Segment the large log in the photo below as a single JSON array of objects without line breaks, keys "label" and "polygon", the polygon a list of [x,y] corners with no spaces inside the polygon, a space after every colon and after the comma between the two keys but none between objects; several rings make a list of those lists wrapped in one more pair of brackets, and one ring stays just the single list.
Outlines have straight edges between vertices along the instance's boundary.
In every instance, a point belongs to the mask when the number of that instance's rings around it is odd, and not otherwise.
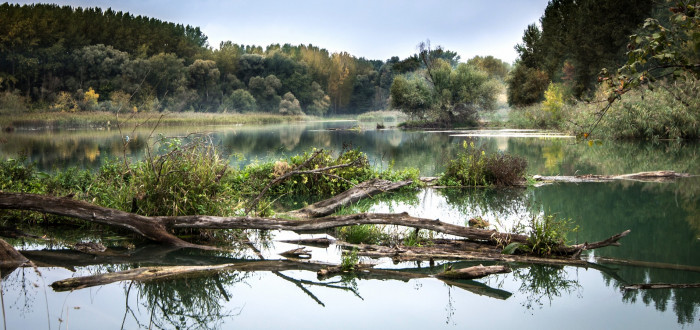
[{"label": "large log", "polygon": [[644,182],[665,182],[672,181],[678,178],[690,177],[691,175],[687,173],[680,173],[673,171],[653,171],[649,172],[642,172],[630,174],[616,175],[595,175],[591,174],[587,175],[565,176],[543,176],[537,175],[533,176],[534,180],[548,183],[555,182],[584,183],[585,182],[608,182],[618,180],[628,180]]},{"label": "large log", "polygon": [[289,215],[297,217],[308,217],[315,218],[330,215],[343,206],[349,205],[358,201],[364,198],[374,196],[381,193],[401,188],[409,185],[413,183],[411,180],[395,182],[379,179],[374,179],[359,184],[331,198],[315,203],[294,211],[288,212]]},{"label": "large log", "polygon": [[0,192],[0,209],[10,209],[34,211],[79,219],[129,230],[149,239],[159,242],[180,247],[209,248],[187,242],[168,232],[161,221],[154,218],[103,207],[66,197],[57,197],[33,194]]},{"label": "large log", "polygon": [[623,290],[638,290],[659,289],[673,289],[696,288],[700,288],[700,283],[643,283],[637,284],[625,285],[620,288]]},{"label": "large log", "polygon": [[[501,246],[514,242],[526,244],[528,236],[473,228],[446,223],[438,220],[414,217],[404,213],[393,214],[375,213],[365,213],[325,217],[305,220],[294,220],[264,217],[220,217],[203,215],[181,216],[166,216],[148,217],[98,206],[73,199],[31,194],[0,192],[0,209],[15,209],[36,211],[70,217],[126,229],[158,242],[178,247],[191,247],[205,249],[217,249],[213,247],[191,244],[171,234],[168,229],[186,228],[207,229],[241,229],[286,230],[299,232],[310,231],[321,231],[339,227],[368,224],[379,225],[395,225],[430,230],[440,233]],[[571,247],[561,246],[553,249],[556,253],[567,254],[579,254],[581,251],[611,245],[619,245],[618,240],[629,232],[627,231],[600,242],[582,244]]]},{"label": "large log", "polygon": [[505,273],[511,272],[510,268],[504,265],[499,265],[487,266],[480,265],[460,269],[452,270],[446,270],[442,272],[435,275],[436,278],[443,279],[451,280],[462,279],[475,279],[484,277],[492,274]]}]

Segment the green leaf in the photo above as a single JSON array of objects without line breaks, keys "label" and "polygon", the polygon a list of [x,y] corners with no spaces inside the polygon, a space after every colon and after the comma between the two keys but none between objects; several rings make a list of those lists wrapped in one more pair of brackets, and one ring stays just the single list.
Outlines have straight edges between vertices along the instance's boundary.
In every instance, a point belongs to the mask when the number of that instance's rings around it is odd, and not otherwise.
[{"label": "green leaf", "polygon": [[502,250],[502,254],[506,254],[511,255],[515,253],[517,249],[523,245],[523,244],[517,242],[513,242],[509,244]]}]

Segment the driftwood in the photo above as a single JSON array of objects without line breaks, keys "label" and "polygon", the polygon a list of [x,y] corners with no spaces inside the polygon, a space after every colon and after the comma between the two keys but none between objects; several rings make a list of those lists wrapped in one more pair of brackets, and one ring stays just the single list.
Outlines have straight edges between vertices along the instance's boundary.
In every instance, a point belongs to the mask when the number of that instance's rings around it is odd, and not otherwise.
[{"label": "driftwood", "polygon": [[672,283],[674,284],[668,283],[645,283],[641,284],[637,284],[625,285],[620,288],[626,290],[633,290],[654,289],[670,289],[693,288],[700,288],[700,283]]},{"label": "driftwood", "polygon": [[506,273],[511,272],[510,268],[504,265],[500,265],[488,266],[479,265],[461,269],[453,270],[447,270],[437,274],[434,276],[440,279],[456,280],[457,279],[472,279],[481,278],[493,274],[502,273]]},{"label": "driftwood", "polygon": [[628,180],[644,182],[668,182],[680,178],[690,177],[691,175],[687,173],[680,173],[673,171],[653,171],[651,172],[642,172],[630,174],[618,175],[593,175],[561,176],[542,176],[538,175],[532,176],[534,180],[548,183],[555,182],[583,183],[586,182],[609,182],[619,180]]},{"label": "driftwood", "polygon": [[303,248],[297,248],[280,253],[280,256],[283,256],[288,258],[305,259],[310,259],[311,257],[311,251]]},{"label": "driftwood", "polygon": [[366,224],[397,225],[429,230],[470,239],[494,243],[525,242],[527,237],[522,235],[498,232],[494,230],[484,230],[465,227],[430,219],[413,217],[405,213],[396,214],[368,213],[325,217],[307,220],[293,220],[263,217],[219,217],[202,215],[184,216],[167,216],[149,217],[98,206],[74,199],[32,194],[0,192],[0,209],[28,210],[64,216],[117,227],[129,230],[154,241],[175,246],[211,249],[216,248],[189,243],[171,234],[168,230],[176,228],[221,229],[248,229],[304,231],[320,231],[339,227]]},{"label": "driftwood", "polygon": [[[198,245],[187,242],[170,233],[170,230],[181,228],[212,229],[241,229],[286,230],[299,232],[320,231],[340,227],[367,224],[382,225],[396,225],[424,229],[494,245],[504,246],[512,242],[527,244],[527,236],[461,226],[430,219],[414,217],[404,213],[393,214],[375,213],[363,213],[350,215],[332,216],[302,220],[294,220],[264,217],[219,217],[202,215],[184,216],[163,216],[149,217],[102,207],[65,197],[56,197],[32,194],[0,192],[0,209],[28,210],[65,216],[117,227],[129,230],[154,241],[177,247],[190,247],[204,249],[217,249],[214,247]],[[626,231],[600,242],[586,243],[573,246],[564,246],[554,247],[553,251],[558,254],[573,254],[576,258],[582,251],[612,245],[619,245],[618,240],[630,232]],[[444,255],[446,251],[434,251],[432,255]]]},{"label": "driftwood", "polygon": [[306,238],[304,239],[286,240],[282,240],[279,242],[294,244],[309,246],[316,247],[327,248],[336,241],[328,238]]},{"label": "driftwood", "polygon": [[432,260],[459,260],[492,261],[514,263],[529,263],[555,265],[565,265],[587,267],[592,264],[579,258],[564,257],[555,255],[546,257],[542,257],[530,255],[510,255],[501,253],[501,249],[496,246],[492,246],[463,241],[439,242],[431,246],[408,246],[392,247],[376,245],[354,244],[338,241],[336,245],[349,249],[357,249],[357,255],[374,258],[381,258],[386,257],[390,258],[395,262]]},{"label": "driftwood", "polygon": [[4,240],[0,239],[0,267],[4,267],[17,266],[22,265],[30,261],[20,253],[11,245]]},{"label": "driftwood", "polygon": [[310,217],[315,218],[330,215],[343,206],[351,204],[356,202],[363,198],[370,197],[385,192],[398,189],[409,185],[413,183],[411,180],[395,182],[379,179],[374,179],[359,184],[348,190],[333,197],[307,206],[301,209],[289,212],[286,214],[296,217]]}]

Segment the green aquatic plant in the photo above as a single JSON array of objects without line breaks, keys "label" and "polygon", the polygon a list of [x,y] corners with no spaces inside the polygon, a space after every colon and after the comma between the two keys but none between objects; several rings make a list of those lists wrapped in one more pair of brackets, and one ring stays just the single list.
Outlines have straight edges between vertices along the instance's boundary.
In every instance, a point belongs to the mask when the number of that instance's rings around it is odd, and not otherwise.
[{"label": "green aquatic plant", "polygon": [[341,270],[346,272],[353,271],[355,270],[359,262],[359,258],[357,249],[353,249],[352,251],[348,252],[347,251],[343,253],[340,266]]},{"label": "green aquatic plant", "polygon": [[445,172],[439,178],[439,184],[447,186],[487,186],[491,185],[504,186],[515,185],[522,182],[527,165],[526,159],[520,157],[502,153],[488,154],[483,150],[476,148],[473,143],[467,143],[466,140],[463,144],[463,150],[458,154],[457,158],[449,161]]}]

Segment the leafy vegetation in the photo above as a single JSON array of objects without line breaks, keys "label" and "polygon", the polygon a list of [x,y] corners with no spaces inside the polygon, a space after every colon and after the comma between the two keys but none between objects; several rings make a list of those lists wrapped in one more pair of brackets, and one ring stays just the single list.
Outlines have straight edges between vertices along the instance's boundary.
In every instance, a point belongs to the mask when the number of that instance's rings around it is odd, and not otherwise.
[{"label": "leafy vegetation", "polygon": [[[500,76],[504,66],[497,67],[500,61],[492,58],[486,59],[478,57],[471,59],[471,64],[465,63],[456,64],[440,57],[444,53],[440,47],[434,50],[430,49],[430,44],[421,43],[419,57],[422,63],[421,69],[395,78],[391,86],[391,106],[404,112],[413,118],[426,119],[430,122],[436,122],[440,126],[449,126],[458,123],[474,126],[478,119],[478,110],[491,110],[495,108],[496,98],[501,88],[499,82],[491,76]],[[488,73],[479,68],[484,68]]]},{"label": "leafy vegetation", "polygon": [[515,185],[521,183],[524,179],[524,174],[528,163],[522,158],[503,153],[488,154],[483,150],[476,148],[473,143],[468,143],[465,141],[462,146],[463,149],[456,159],[450,160],[446,170],[439,180],[439,184],[449,186],[484,186],[493,185],[502,186]]},{"label": "leafy vegetation", "polygon": [[541,100],[549,82],[563,83],[571,90],[571,94],[577,98],[584,98],[595,86],[600,69],[604,67],[613,67],[623,64],[628,38],[646,18],[652,14],[652,0],[630,2],[624,1],[587,0],[583,1],[565,0],[549,1],[539,24],[532,24],[524,31],[523,42],[515,47],[519,55],[515,68],[508,82],[509,96],[509,104],[516,106],[527,106]]},{"label": "leafy vegetation", "polygon": [[577,231],[578,227],[573,225],[573,221],[569,219],[562,219],[550,214],[551,215],[531,216],[529,223],[525,226],[516,226],[515,231],[523,233],[528,235],[527,244],[513,242],[504,247],[502,253],[507,254],[513,254],[519,251],[522,252],[531,253],[542,256],[548,256],[553,254],[556,247],[561,246],[567,243],[567,235]]},{"label": "leafy vegetation", "polygon": [[[241,214],[266,186],[271,186],[256,208],[260,214],[270,214],[273,201],[288,194],[310,198],[323,199],[344,191],[356,184],[376,177],[394,180],[418,179],[417,170],[395,170],[378,171],[371,169],[366,155],[356,150],[347,150],[336,157],[326,150],[316,150],[274,162],[254,163],[240,169],[230,166],[229,161],[208,141],[206,136],[193,136],[186,140],[161,137],[151,150],[153,154],[140,161],[116,160],[108,161],[96,172],[71,168],[57,172],[51,175],[37,171],[34,166],[23,159],[9,159],[0,163],[0,189],[6,191],[23,192],[64,196],[68,195],[103,206],[150,216],[161,215],[187,215],[202,214],[224,216]],[[296,170],[302,173],[287,176],[282,180],[274,181]],[[322,168],[329,168],[323,173],[307,173]]]}]

